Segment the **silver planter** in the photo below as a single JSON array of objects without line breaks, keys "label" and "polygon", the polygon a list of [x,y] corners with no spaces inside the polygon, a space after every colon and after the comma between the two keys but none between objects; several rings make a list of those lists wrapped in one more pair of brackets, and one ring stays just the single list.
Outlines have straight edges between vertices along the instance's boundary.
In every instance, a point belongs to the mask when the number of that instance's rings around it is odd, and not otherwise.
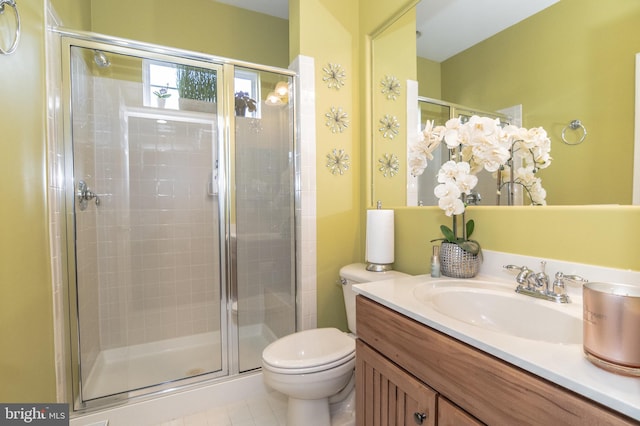
[{"label": "silver planter", "polygon": [[482,260],[481,253],[476,254],[472,254],[462,249],[456,244],[445,242],[441,243],[440,258],[441,273],[446,276],[454,278],[472,278],[478,274]]}]

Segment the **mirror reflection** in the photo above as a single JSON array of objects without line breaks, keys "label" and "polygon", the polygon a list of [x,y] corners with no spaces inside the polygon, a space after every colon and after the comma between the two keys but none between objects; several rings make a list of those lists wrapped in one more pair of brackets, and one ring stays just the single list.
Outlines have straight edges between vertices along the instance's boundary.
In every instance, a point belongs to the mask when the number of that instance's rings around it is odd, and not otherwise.
[{"label": "mirror reflection", "polygon": [[[419,97],[418,102],[420,122],[420,128],[422,132],[421,142],[409,146],[408,153],[409,158],[408,163],[410,175],[408,179],[416,185],[408,185],[407,206],[438,205],[438,199],[434,193],[434,189],[438,183],[438,174],[441,167],[445,162],[455,158],[455,152],[449,149],[447,144],[441,142],[432,150],[427,155],[426,161],[415,164],[416,152],[420,153],[426,141],[424,132],[428,124],[432,128],[445,125],[449,120],[458,118],[465,123],[474,116],[484,117],[498,120],[502,127],[512,124],[517,125],[520,121],[509,115],[500,112],[496,113],[469,108],[464,106],[426,97]],[[508,198],[501,196],[497,175],[482,169],[474,173],[478,180],[476,185],[464,201],[469,205],[508,205]],[[522,191],[518,191],[518,197],[515,204],[523,204]]]},{"label": "mirror reflection", "polygon": [[[632,199],[634,135],[635,57],[640,50],[640,31],[636,28],[640,18],[640,3],[632,0],[614,0],[605,4],[596,0],[565,0],[551,5],[529,17],[450,57],[432,59],[418,56],[416,60],[416,77],[419,95],[468,106],[486,111],[499,111],[519,104],[522,109],[522,127],[543,127],[552,141],[551,155],[554,164],[540,172],[549,205],[630,204]],[[406,188],[405,163],[401,163],[402,169],[397,179],[379,179],[377,170],[373,170],[373,200],[394,200],[385,204],[406,204],[406,199],[401,202],[389,195]],[[398,31],[394,24],[373,40],[374,62],[373,75],[383,61],[380,57],[379,41]],[[576,119],[589,131],[582,143],[571,145],[562,142],[562,131],[570,142],[581,137],[580,129],[566,128]],[[454,20],[446,26],[460,31],[469,14],[463,8],[452,14]],[[484,16],[473,14],[473,24],[493,20],[500,13],[493,8]],[[448,4],[429,4],[439,6],[437,20],[442,25]],[[447,46],[448,39],[440,34],[424,40]],[[374,165],[380,153],[374,137],[373,158]],[[417,46],[428,36],[426,29],[418,38]],[[416,14],[419,21],[424,0],[418,5]],[[406,138],[410,140],[415,129],[408,129]],[[374,96],[374,111],[379,100]]]}]

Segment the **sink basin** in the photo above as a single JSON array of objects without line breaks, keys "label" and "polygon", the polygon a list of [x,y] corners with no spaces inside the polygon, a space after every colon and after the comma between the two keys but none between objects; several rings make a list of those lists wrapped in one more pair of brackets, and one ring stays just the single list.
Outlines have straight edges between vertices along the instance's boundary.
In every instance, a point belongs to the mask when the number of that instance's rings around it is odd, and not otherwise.
[{"label": "sink basin", "polygon": [[531,340],[543,341],[551,343],[582,344],[582,324],[581,311],[577,312],[574,306],[554,304],[553,302],[539,300],[515,293],[514,289],[488,282],[451,280],[426,283],[418,286],[414,290],[414,296],[419,300],[430,305],[438,312],[456,320],[496,332]]}]

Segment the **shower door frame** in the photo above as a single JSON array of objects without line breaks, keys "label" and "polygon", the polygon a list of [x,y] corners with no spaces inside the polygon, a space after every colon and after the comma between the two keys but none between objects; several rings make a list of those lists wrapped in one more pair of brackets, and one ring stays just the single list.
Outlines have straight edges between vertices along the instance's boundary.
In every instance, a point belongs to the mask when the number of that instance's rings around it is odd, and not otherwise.
[{"label": "shower door frame", "polygon": [[[108,53],[138,57],[142,59],[163,61],[206,68],[218,73],[219,97],[224,99],[224,80],[222,64],[190,56],[179,56],[177,52],[165,51],[149,46],[108,39],[100,40],[94,36],[86,37],[63,36],[61,40],[62,74],[64,83],[62,97],[65,159],[65,194],[67,257],[67,287],[69,294],[71,371],[71,383],[74,411],[82,411],[116,405],[133,398],[165,391],[203,381],[205,377],[210,379],[229,376],[229,369],[227,323],[228,276],[224,266],[220,271],[220,321],[221,369],[205,375],[179,379],[164,383],[156,383],[138,390],[130,390],[110,396],[106,396],[86,401],[82,401],[82,380],[80,356],[80,343],[78,302],[76,268],[75,228],[76,178],[74,168],[72,107],[71,88],[71,49],[75,47],[101,50]],[[227,264],[225,260],[229,255],[225,242],[226,228],[223,213],[227,198],[227,189],[225,185],[219,185],[219,206],[218,210],[220,239],[220,266]],[[228,129],[224,126],[225,105],[221,105],[215,121],[218,129],[216,158],[223,158]],[[224,167],[219,168],[220,182],[224,182]]]},{"label": "shower door frame", "polygon": [[[56,134],[63,141],[61,145],[64,158],[64,216],[60,241],[63,248],[61,267],[66,284],[63,288],[64,322],[69,334],[64,338],[67,354],[65,361],[66,393],[73,412],[80,413],[121,404],[132,399],[141,400],[155,397],[161,393],[219,379],[223,379],[240,375],[237,356],[238,349],[237,312],[232,308],[237,305],[238,292],[236,279],[237,275],[234,247],[235,237],[235,209],[231,206],[232,198],[229,188],[233,187],[233,171],[235,163],[230,157],[235,147],[235,121],[233,97],[226,93],[233,93],[233,78],[236,66],[277,73],[295,80],[297,74],[289,70],[232,60],[225,58],[86,32],[70,31],[57,28],[51,31],[58,36],[62,66],[61,116]],[[71,105],[71,46],[135,56],[141,58],[196,66],[217,71],[222,83],[218,83],[218,109],[217,114],[218,136],[218,177],[220,228],[220,284],[222,367],[220,371],[153,385],[139,390],[131,390],[112,396],[101,397],[94,400],[82,401],[80,370],[79,323],[77,304],[75,237],[75,179],[73,167],[73,157]],[[296,152],[296,137],[294,132],[291,152]],[[292,274],[295,284],[296,270],[295,254]],[[297,128],[294,117],[292,122],[293,128]],[[296,191],[294,179],[292,191]],[[295,209],[291,212],[295,216]]]}]

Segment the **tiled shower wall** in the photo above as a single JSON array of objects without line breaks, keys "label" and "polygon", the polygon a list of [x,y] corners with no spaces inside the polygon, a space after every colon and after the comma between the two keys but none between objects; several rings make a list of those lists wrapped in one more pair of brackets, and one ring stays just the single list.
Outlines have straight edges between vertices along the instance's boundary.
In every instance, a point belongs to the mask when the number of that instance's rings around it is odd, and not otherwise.
[{"label": "tiled shower wall", "polygon": [[[83,177],[92,190],[100,194],[100,206],[91,204],[79,215],[94,219],[93,225],[78,242],[80,251],[93,247],[98,259],[99,293],[96,298],[96,287],[81,290],[80,301],[87,294],[94,303],[98,300],[100,349],[107,349],[220,330],[220,275],[217,218],[218,194],[208,194],[212,160],[211,140],[217,138],[209,124],[176,121],[159,124],[156,117],[142,114],[139,106],[125,112],[120,105],[124,96],[126,105],[139,105],[141,89],[138,83],[125,83],[94,77],[93,82],[95,127],[94,136],[85,139],[89,146],[80,148],[90,159],[81,162],[95,162],[95,173]],[[236,128],[236,184],[239,314],[240,327],[262,324],[271,336],[282,336],[295,331],[295,313],[294,284],[291,270],[295,257],[290,241],[293,231],[291,178],[294,158],[289,152],[291,125],[288,108],[263,106],[261,119],[238,118]],[[93,320],[87,325],[81,315],[81,334],[90,340],[96,335],[92,324],[96,309],[87,309],[86,317]],[[84,122],[77,127],[89,128]]]},{"label": "tiled shower wall", "polygon": [[195,140],[188,134],[199,131],[195,126],[172,122],[158,126],[154,120],[130,118],[128,125],[129,132],[129,179],[120,183],[111,181],[105,182],[107,189],[110,185],[121,186],[123,198],[113,200],[115,217],[107,217],[99,226],[104,252],[101,256],[100,286],[102,307],[101,311],[103,348],[117,347],[219,330],[219,299],[220,295],[216,209],[217,200],[207,196],[206,187],[211,165],[210,141]]},{"label": "tiled shower wall", "polygon": [[238,269],[238,318],[240,327],[262,324],[271,339],[295,332],[295,278],[292,274],[295,259],[292,241],[294,230],[293,205],[293,190],[292,186],[294,159],[291,153],[291,123],[288,106],[271,106],[261,103],[261,119],[254,118],[236,117],[236,186]]},{"label": "tiled shower wall", "polygon": [[[95,135],[95,157],[85,161],[95,161],[95,175],[84,176],[88,185],[101,196],[100,206],[90,204],[87,209],[95,212],[95,241],[78,239],[79,253],[84,245],[96,245],[98,256],[97,281],[92,279],[93,289],[79,292],[79,300],[89,293],[92,298],[98,284],[100,346],[101,350],[220,330],[220,295],[217,198],[208,194],[207,190],[213,162],[211,142],[215,135],[211,124],[171,120],[159,123],[152,109],[140,110],[130,109],[141,106],[142,84],[95,77],[93,82]],[[81,337],[85,337],[82,328],[94,329],[80,316]]]}]

